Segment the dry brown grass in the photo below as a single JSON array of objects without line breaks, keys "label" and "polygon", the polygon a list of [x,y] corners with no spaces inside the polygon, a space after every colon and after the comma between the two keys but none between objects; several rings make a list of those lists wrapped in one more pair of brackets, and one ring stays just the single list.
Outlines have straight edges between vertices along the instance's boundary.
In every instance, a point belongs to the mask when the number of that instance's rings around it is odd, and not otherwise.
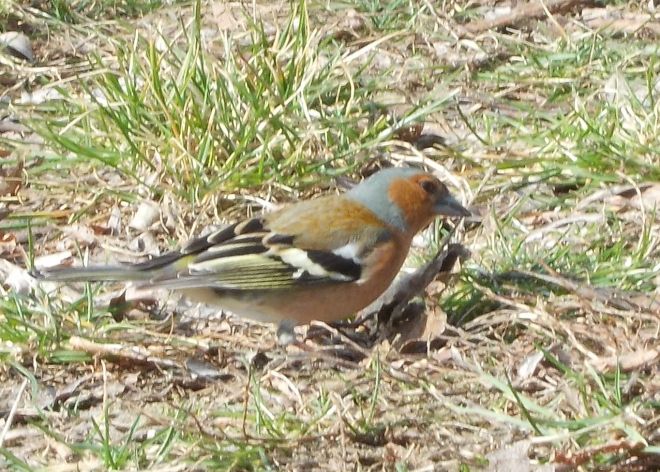
[{"label": "dry brown grass", "polygon": [[[209,141],[214,166],[199,166],[205,127],[230,122],[217,107],[210,118],[195,91],[178,103],[159,104],[150,87],[169,90],[178,69],[166,58],[191,53],[184,33],[195,30],[194,7],[185,4],[155,10],[142,17],[89,20],[86,9],[61,21],[20,2],[7,17],[6,29],[22,29],[32,38],[36,64],[0,55],[0,167],[2,254],[6,288],[0,307],[0,451],[6,468],[60,470],[136,469],[145,470],[542,470],[656,470],[660,465],[659,288],[660,119],[656,30],[645,1],[600,9],[574,1],[570,10],[548,10],[534,18],[511,15],[498,32],[478,22],[510,2],[360,2],[353,5],[309,3],[309,36],[295,30],[289,39],[303,41],[303,53],[295,56],[293,43],[278,43],[290,14],[289,5],[260,4],[243,12],[238,4],[202,3],[198,27],[204,38],[202,53],[182,68],[208,64],[208,77],[221,77],[233,50],[245,56],[232,70],[259,85],[258,76],[245,71],[258,62],[246,53],[256,38],[264,38],[278,64],[301,63],[281,84],[299,86],[303,97],[245,117],[246,126],[262,127],[252,140],[246,138],[245,161],[234,163],[219,139]],[[478,220],[458,228],[455,238],[471,251],[447,286],[434,281],[425,292],[426,317],[412,316],[383,330],[372,323],[338,333],[315,325],[304,349],[277,350],[272,328],[248,324],[163,294],[154,307],[137,304],[108,312],[121,287],[30,287],[24,269],[35,256],[63,252],[58,261],[81,253],[93,260],[127,260],[157,253],[215,224],[345,185],[342,174],[356,176],[377,166],[400,162],[427,164],[481,215]],[[435,229],[421,238],[410,260],[411,266],[431,257],[440,239]],[[126,136],[120,123],[131,124],[130,110],[163,119]],[[131,229],[131,222],[146,200],[158,210],[145,230]],[[133,99],[108,82],[109,77],[146,80]],[[396,338],[421,330],[435,340],[428,351]],[[36,105],[23,99],[27,92],[61,94]],[[115,118],[99,109],[99,96],[116,99]],[[160,54],[160,74],[153,74],[148,45]],[[271,151],[269,165],[264,173],[259,157]],[[267,87],[263,97],[286,97]],[[333,65],[327,77],[321,74],[325,61]]]}]

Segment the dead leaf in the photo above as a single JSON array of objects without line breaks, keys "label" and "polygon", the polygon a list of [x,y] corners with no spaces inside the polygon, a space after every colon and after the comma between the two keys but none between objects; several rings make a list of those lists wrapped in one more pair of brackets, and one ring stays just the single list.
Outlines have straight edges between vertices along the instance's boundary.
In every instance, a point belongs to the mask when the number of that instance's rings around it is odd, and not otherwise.
[{"label": "dead leaf", "polygon": [[112,231],[109,227],[101,225],[93,224],[91,224],[90,227],[95,235],[99,236],[110,235]]},{"label": "dead leaf", "polygon": [[159,205],[152,201],[143,201],[139,206],[135,214],[129,223],[129,227],[142,232],[146,231],[152,224],[158,220],[160,214]]},{"label": "dead leaf", "polygon": [[396,129],[394,132],[394,138],[411,143],[413,143],[417,141],[421,135],[424,127],[423,123],[416,123]]},{"label": "dead leaf", "polygon": [[152,231],[145,231],[132,240],[128,245],[129,249],[137,253],[145,254],[158,255],[160,254],[158,243],[156,237]]},{"label": "dead leaf", "polygon": [[660,357],[660,349],[647,349],[645,350],[639,350],[622,354],[618,356],[601,357],[590,362],[593,367],[600,372],[604,372],[613,370],[618,366],[622,371],[627,372],[649,366],[658,361]]},{"label": "dead leaf", "polygon": [[67,226],[63,229],[63,233],[68,240],[64,243],[66,247],[71,247],[72,242],[74,246],[82,248],[93,247],[98,241],[98,240],[94,231],[91,227],[80,224],[75,224],[73,225]]},{"label": "dead leaf", "polygon": [[262,381],[266,381],[288,399],[291,404],[290,406],[296,405],[300,406],[304,405],[302,397],[295,383],[282,373],[274,370],[269,370],[263,378]]},{"label": "dead leaf", "polygon": [[11,259],[17,246],[16,239],[13,233],[0,233],[0,256],[7,259]]},{"label": "dead leaf", "polygon": [[2,169],[0,172],[0,196],[16,196],[23,183],[23,165],[20,161],[16,166],[6,169]]},{"label": "dead leaf", "polygon": [[36,286],[36,280],[25,269],[14,264],[4,259],[0,259],[0,277],[3,281],[3,284],[16,293],[21,294],[29,294]]},{"label": "dead leaf", "polygon": [[122,217],[120,209],[118,207],[114,207],[111,211],[106,225],[109,230],[111,234],[116,235],[120,233],[122,228]]},{"label": "dead leaf", "polygon": [[525,357],[518,368],[517,375],[517,381],[519,382],[525,380],[529,378],[533,375],[537,368],[539,364],[544,358],[544,353],[540,351],[536,351]]},{"label": "dead leaf", "polygon": [[330,37],[338,41],[342,41],[347,42],[356,40],[360,37],[360,33],[366,29],[366,22],[364,16],[359,14],[357,11],[351,8],[346,10],[337,24],[331,26],[329,30],[330,32]]},{"label": "dead leaf", "polygon": [[78,390],[81,386],[91,380],[94,377],[90,374],[74,379],[56,391],[55,398],[55,403],[59,403],[64,401],[72,397]]},{"label": "dead leaf", "polygon": [[511,471],[522,472],[551,472],[555,470],[555,466],[548,464],[541,466],[536,465],[531,462],[528,456],[529,451],[531,446],[531,442],[527,440],[523,440],[514,443],[508,446],[485,455],[489,462],[487,472],[507,472]]},{"label": "dead leaf", "polygon": [[30,62],[34,62],[34,56],[30,40],[24,33],[11,31],[0,34],[0,46],[3,46],[9,54],[19,59],[25,60]]},{"label": "dead leaf", "polygon": [[181,212],[180,211],[176,202],[173,197],[169,195],[165,195],[163,199],[162,209],[161,212],[165,227],[170,231],[173,232],[176,230],[178,221],[177,215]]},{"label": "dead leaf", "polygon": [[413,144],[414,144],[416,148],[421,150],[431,148],[436,146],[446,146],[447,143],[445,138],[439,135],[431,133],[422,133],[417,139]]},{"label": "dead leaf", "polygon": [[192,358],[185,361],[185,367],[186,369],[194,379],[199,379],[211,381],[218,380],[227,380],[233,377],[233,376],[225,371],[218,369],[217,367],[203,359],[196,359]]},{"label": "dead leaf", "polygon": [[108,306],[108,310],[112,315],[113,319],[117,322],[122,321],[126,312],[130,307],[126,300],[126,292],[125,290],[119,295],[111,298]]},{"label": "dead leaf", "polygon": [[[11,116],[0,117],[0,133],[6,134],[8,138],[14,137],[18,137],[22,138],[24,143],[37,143],[41,138],[35,136],[34,133],[28,135],[31,129],[27,126],[22,124],[15,118]],[[0,149],[0,157],[7,157],[12,153],[8,150],[4,149]]]},{"label": "dead leaf", "polygon": [[656,290],[655,294],[634,293],[630,294],[628,300],[632,303],[644,310],[646,310],[651,313],[660,314],[660,274],[655,279]]},{"label": "dead leaf", "polygon": [[35,258],[34,264],[37,269],[46,269],[60,266],[65,265],[69,266],[73,264],[72,252],[67,250],[67,251],[58,252],[45,255]]},{"label": "dead leaf", "polygon": [[410,453],[409,449],[403,446],[390,441],[383,446],[383,463],[387,471],[391,468],[396,470],[396,463],[406,458]]},{"label": "dead leaf", "polygon": [[17,102],[23,105],[37,105],[52,101],[66,99],[65,95],[58,89],[50,87],[44,87],[38,89],[29,91],[25,90],[21,92],[21,97]]},{"label": "dead leaf", "polygon": [[635,187],[629,186],[606,200],[606,203],[618,211],[630,207],[637,209],[645,208],[647,211],[660,210],[660,184],[656,183],[645,183]]},{"label": "dead leaf", "polygon": [[440,307],[436,306],[425,310],[414,321],[403,326],[397,326],[400,336],[394,346],[399,348],[399,351],[404,354],[423,353],[441,348],[445,343],[439,337],[445,330],[446,327],[447,317]]},{"label": "dead leaf", "polygon": [[438,277],[447,276],[451,271],[459,258],[465,258],[470,254],[461,244],[450,244],[443,250],[439,251],[433,259],[413,272],[402,276],[373,304],[365,309],[362,313],[376,312],[381,326],[395,321],[405,309],[410,301],[428,287],[431,282]]}]

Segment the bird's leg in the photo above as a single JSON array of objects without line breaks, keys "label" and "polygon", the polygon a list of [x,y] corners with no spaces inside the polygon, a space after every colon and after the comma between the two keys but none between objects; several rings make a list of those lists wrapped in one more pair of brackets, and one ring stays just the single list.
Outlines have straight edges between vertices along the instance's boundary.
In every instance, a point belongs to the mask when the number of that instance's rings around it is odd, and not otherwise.
[{"label": "bird's leg", "polygon": [[277,336],[278,344],[283,347],[287,346],[296,342],[296,338],[294,329],[297,323],[292,320],[282,320],[278,325],[277,332]]}]

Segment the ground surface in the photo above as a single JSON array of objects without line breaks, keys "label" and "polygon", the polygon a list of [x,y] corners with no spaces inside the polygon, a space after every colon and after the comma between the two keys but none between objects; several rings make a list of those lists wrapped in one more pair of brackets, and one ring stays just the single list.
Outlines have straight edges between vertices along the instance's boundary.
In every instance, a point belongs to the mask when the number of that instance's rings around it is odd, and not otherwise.
[{"label": "ground surface", "polygon": [[[0,465],[11,469],[82,470],[655,470],[660,466],[660,389],[659,365],[660,295],[660,25],[653,2],[525,1],[432,2],[428,1],[283,2],[29,1],[0,0],[0,75],[0,249],[3,281],[0,321]],[[207,228],[292,201],[344,188],[378,167],[402,163],[427,165],[479,216],[458,226],[452,238],[471,253],[423,290],[423,310],[408,310],[404,319],[337,332],[321,325],[306,330],[308,350],[277,350],[272,327],[252,325],[163,294],[155,304],[121,303],[122,286],[35,284],[24,269],[33,264],[51,266],[85,257],[94,262],[137,260],[173,247]],[[408,267],[418,267],[441,249],[442,229],[434,228],[417,239]],[[25,42],[8,34],[23,32]]]}]

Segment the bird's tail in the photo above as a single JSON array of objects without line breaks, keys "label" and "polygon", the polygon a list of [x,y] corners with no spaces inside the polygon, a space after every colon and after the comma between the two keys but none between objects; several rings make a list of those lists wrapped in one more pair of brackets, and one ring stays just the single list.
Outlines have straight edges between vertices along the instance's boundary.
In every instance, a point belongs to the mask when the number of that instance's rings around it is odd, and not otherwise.
[{"label": "bird's tail", "polygon": [[82,267],[60,268],[41,269],[32,271],[32,275],[38,279],[64,282],[109,281],[146,281],[153,277],[153,272],[142,270],[138,267],[130,265],[124,266],[92,266]]},{"label": "bird's tail", "polygon": [[34,269],[31,275],[37,279],[50,280],[58,282],[111,282],[148,281],[157,276],[174,273],[181,268],[185,268],[191,256],[186,257],[178,251],[171,251],[151,259],[133,264],[105,266],[67,267],[54,267],[47,269]]},{"label": "bird's tail", "polygon": [[182,256],[179,251],[171,251],[155,258],[134,264],[103,266],[69,267],[58,267],[33,270],[32,275],[38,279],[66,282],[82,282],[89,281],[93,282],[110,281],[150,281],[153,277],[174,271],[179,267],[184,267],[189,259]]}]

